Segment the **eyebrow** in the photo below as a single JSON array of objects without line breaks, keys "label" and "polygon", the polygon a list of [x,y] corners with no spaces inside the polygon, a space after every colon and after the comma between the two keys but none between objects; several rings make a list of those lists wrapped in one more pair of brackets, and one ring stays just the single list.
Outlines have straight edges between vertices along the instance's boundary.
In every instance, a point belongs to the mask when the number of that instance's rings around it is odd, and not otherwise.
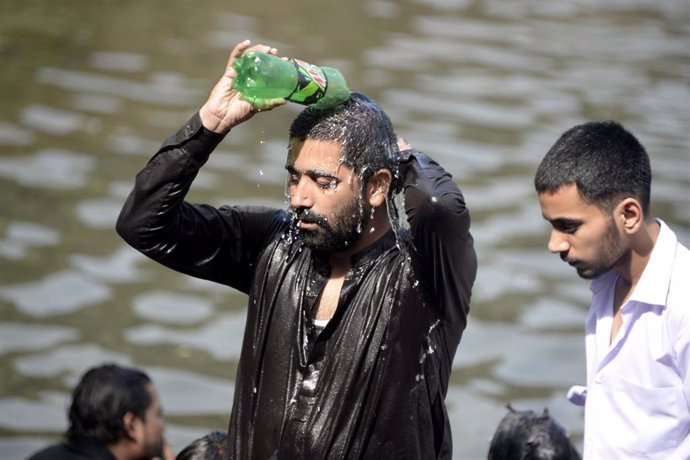
[{"label": "eyebrow", "polygon": [[302,171],[298,170],[291,165],[286,165],[285,168],[288,173],[292,174],[296,174],[305,175],[311,178],[327,178],[336,180],[340,180],[338,177],[330,173],[324,171],[314,170],[308,170]]},{"label": "eyebrow", "polygon": [[584,221],[580,219],[572,218],[560,218],[550,219],[542,214],[545,220],[547,220],[552,226],[557,227],[561,227],[559,228],[577,225],[581,225]]}]

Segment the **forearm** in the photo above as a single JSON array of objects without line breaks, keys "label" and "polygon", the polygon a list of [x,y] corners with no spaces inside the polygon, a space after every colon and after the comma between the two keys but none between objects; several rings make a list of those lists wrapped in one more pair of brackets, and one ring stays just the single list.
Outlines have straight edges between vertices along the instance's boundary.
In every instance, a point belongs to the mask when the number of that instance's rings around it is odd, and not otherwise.
[{"label": "forearm", "polygon": [[185,206],[184,199],[199,169],[207,160],[212,151],[223,138],[222,135],[211,133],[202,126],[199,116],[195,114],[177,133],[166,140],[160,149],[137,176],[134,188],[123,206],[116,225],[116,229],[123,239],[135,248],[147,254],[155,248],[159,251],[165,251],[168,244],[172,244],[169,237],[176,227]]}]

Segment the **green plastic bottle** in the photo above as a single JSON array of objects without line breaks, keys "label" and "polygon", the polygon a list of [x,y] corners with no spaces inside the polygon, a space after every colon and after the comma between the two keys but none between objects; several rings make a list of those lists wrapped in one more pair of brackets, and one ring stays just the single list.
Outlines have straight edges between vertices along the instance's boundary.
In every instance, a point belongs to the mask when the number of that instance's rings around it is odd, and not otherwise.
[{"label": "green plastic bottle", "polygon": [[318,108],[327,108],[341,103],[349,98],[350,92],[345,79],[340,71],[331,67],[319,67],[297,59],[284,60],[279,57],[259,51],[250,51],[234,61],[232,65],[237,74],[233,81],[233,87],[242,94],[252,103],[262,100],[283,98],[304,105],[312,105]]}]

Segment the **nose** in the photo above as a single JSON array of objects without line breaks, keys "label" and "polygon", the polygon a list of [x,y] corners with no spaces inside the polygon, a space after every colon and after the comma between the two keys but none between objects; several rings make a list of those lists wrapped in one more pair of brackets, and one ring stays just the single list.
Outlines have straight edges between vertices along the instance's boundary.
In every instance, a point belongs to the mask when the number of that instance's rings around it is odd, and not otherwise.
[{"label": "nose", "polygon": [[570,247],[570,245],[567,239],[562,232],[560,232],[554,229],[551,232],[548,244],[548,250],[552,253],[562,253],[568,251]]},{"label": "nose", "polygon": [[313,200],[308,185],[304,179],[301,179],[295,183],[291,183],[288,188],[290,203],[291,207],[295,209],[302,208],[311,208],[313,205]]}]

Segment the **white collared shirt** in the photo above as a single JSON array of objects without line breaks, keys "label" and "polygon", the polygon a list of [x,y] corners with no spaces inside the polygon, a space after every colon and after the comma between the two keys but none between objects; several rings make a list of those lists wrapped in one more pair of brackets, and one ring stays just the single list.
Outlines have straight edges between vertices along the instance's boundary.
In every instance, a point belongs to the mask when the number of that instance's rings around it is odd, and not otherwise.
[{"label": "white collared shirt", "polygon": [[593,294],[591,306],[586,322],[587,388],[573,387],[568,395],[572,402],[585,402],[584,459],[690,459],[690,251],[679,243],[674,232],[662,221],[658,219],[661,229],[649,260],[638,283],[627,302],[621,307],[622,325],[613,342],[609,344],[612,325],[613,300],[617,274],[611,271],[592,281],[590,287]]}]

